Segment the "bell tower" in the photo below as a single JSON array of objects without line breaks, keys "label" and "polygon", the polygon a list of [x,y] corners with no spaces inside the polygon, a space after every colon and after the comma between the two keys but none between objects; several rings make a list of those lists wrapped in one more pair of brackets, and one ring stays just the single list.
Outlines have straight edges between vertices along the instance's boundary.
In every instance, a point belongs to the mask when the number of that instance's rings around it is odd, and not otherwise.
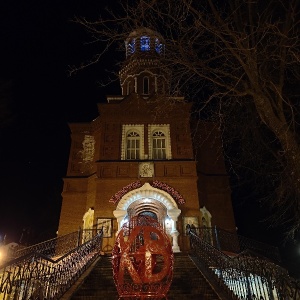
[{"label": "bell tower", "polygon": [[138,28],[129,34],[125,41],[126,55],[119,72],[119,76],[122,93],[107,96],[107,103],[98,103],[98,117],[90,122],[69,124],[71,132],[71,145],[68,168],[64,182],[63,199],[60,218],[59,235],[63,235],[74,231],[91,221],[94,226],[106,228],[104,250],[110,253],[117,233],[127,221],[136,216],[150,216],[158,221],[172,242],[172,250],[176,252],[189,250],[189,243],[185,225],[192,224],[196,227],[203,226],[217,226],[229,230],[235,230],[228,180],[223,159],[215,146],[218,133],[211,130],[211,124],[199,121],[196,127],[202,128],[199,137],[201,148],[195,159],[191,129],[191,109],[192,103],[179,96],[171,95],[171,71],[166,67],[165,46],[166,42],[160,34],[148,28]]},{"label": "bell tower", "polygon": [[165,46],[165,42],[160,34],[147,28],[140,28],[130,33],[125,42],[126,54],[126,58],[121,69],[119,74],[122,91],[122,95],[125,96],[134,93],[141,95],[146,99],[158,94],[168,94],[169,88],[169,72],[163,64]]}]

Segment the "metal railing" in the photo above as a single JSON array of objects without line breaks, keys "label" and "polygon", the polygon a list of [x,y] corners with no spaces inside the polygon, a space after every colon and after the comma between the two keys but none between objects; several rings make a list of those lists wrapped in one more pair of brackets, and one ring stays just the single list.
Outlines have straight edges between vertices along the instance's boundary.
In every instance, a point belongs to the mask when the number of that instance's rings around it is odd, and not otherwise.
[{"label": "metal railing", "polygon": [[80,237],[82,230],[79,229],[79,231],[75,232],[56,238],[51,239],[28,247],[24,247],[20,248],[17,247],[12,255],[15,258],[21,257],[31,253],[39,253],[49,257],[49,258],[66,253],[75,248],[79,245]]},{"label": "metal railing", "polygon": [[255,257],[246,255],[231,257],[225,254],[209,243],[202,236],[197,234],[197,230],[193,230],[188,227],[188,232],[194,259],[199,266],[204,269],[206,273],[210,274],[211,278],[224,290],[231,299],[266,300],[300,300],[300,282],[290,277],[285,269],[269,261]]},{"label": "metal railing", "polygon": [[16,258],[6,263],[0,267],[0,299],[58,299],[64,294],[98,256],[100,254],[102,243],[102,230],[83,230],[24,249],[16,252]]},{"label": "metal railing", "polygon": [[240,254],[246,251],[249,252],[254,252],[256,255],[260,255],[269,259],[275,262],[279,262],[281,261],[279,249],[277,247],[270,245],[251,239],[241,236],[235,233],[229,232],[216,227],[213,228],[209,227],[202,227],[198,228],[193,228],[197,235],[215,247],[223,252],[233,253]]}]

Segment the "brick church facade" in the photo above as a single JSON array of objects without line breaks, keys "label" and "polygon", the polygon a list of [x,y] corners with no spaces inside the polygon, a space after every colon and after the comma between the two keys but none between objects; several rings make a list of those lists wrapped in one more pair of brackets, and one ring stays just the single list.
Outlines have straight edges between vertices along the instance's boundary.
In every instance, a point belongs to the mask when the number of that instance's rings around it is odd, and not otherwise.
[{"label": "brick church facade", "polygon": [[164,54],[164,40],[160,34],[145,28],[141,28],[131,33],[125,42],[126,50],[126,58],[119,73],[122,95],[107,96],[107,103],[98,105],[99,116],[89,123],[70,123],[71,137],[71,146],[67,173],[64,179],[63,198],[58,232],[59,236],[75,231],[79,228],[88,229],[97,226],[104,229],[103,250],[110,253],[114,244],[115,237],[126,220],[137,215],[149,215],[158,220],[172,241],[173,252],[188,251],[188,241],[184,231],[187,224],[210,227],[216,226],[234,232],[235,228],[228,177],[226,173],[223,156],[221,154],[221,144],[218,130],[212,123],[197,121],[197,149],[193,143],[192,134],[194,127],[190,118],[191,106],[183,97],[173,97],[169,91],[169,73],[161,64],[160,59]]}]

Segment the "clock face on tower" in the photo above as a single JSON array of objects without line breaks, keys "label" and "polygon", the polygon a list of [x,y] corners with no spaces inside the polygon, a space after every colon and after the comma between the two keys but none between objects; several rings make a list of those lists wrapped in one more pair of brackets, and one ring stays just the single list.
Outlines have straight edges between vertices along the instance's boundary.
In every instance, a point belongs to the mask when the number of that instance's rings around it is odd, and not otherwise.
[{"label": "clock face on tower", "polygon": [[140,177],[153,177],[154,175],[154,167],[153,163],[149,162],[143,162],[145,163],[140,163],[139,168],[139,173]]}]

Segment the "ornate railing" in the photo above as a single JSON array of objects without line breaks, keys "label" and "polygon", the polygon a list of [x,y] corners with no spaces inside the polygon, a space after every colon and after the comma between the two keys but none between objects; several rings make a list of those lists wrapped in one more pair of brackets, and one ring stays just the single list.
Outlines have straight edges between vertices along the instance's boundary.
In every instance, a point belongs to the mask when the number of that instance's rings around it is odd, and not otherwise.
[{"label": "ornate railing", "polygon": [[72,285],[87,268],[98,256],[101,250],[102,242],[102,231],[98,230],[84,230],[59,238],[48,241],[22,250],[22,255],[16,253],[18,257],[8,262],[0,267],[0,299],[59,299]]},{"label": "ornate railing", "polygon": [[205,241],[202,236],[197,234],[197,230],[192,230],[188,227],[188,232],[195,262],[208,273],[211,277],[219,286],[223,287],[228,296],[233,299],[264,300],[300,300],[300,282],[290,277],[285,269],[277,265],[266,260],[251,256],[244,255],[240,255],[233,257],[226,255],[211,244]]},{"label": "ornate railing", "polygon": [[196,234],[219,250],[225,252],[239,254],[245,251],[254,252],[258,255],[268,258],[275,262],[280,262],[280,254],[278,248],[274,246],[270,245],[251,239],[241,236],[235,233],[233,233],[220,229],[216,227],[212,228],[206,227],[201,227],[199,228],[195,228],[193,229]]},{"label": "ornate railing", "polygon": [[[39,253],[47,256],[48,257],[52,257],[66,253],[80,245],[80,237],[82,234],[82,230],[77,231],[79,232],[74,232],[57,238],[51,239],[35,245],[24,248],[19,248],[17,247],[12,255],[15,258],[21,257],[31,253]],[[56,246],[59,245],[59,248]]]}]

